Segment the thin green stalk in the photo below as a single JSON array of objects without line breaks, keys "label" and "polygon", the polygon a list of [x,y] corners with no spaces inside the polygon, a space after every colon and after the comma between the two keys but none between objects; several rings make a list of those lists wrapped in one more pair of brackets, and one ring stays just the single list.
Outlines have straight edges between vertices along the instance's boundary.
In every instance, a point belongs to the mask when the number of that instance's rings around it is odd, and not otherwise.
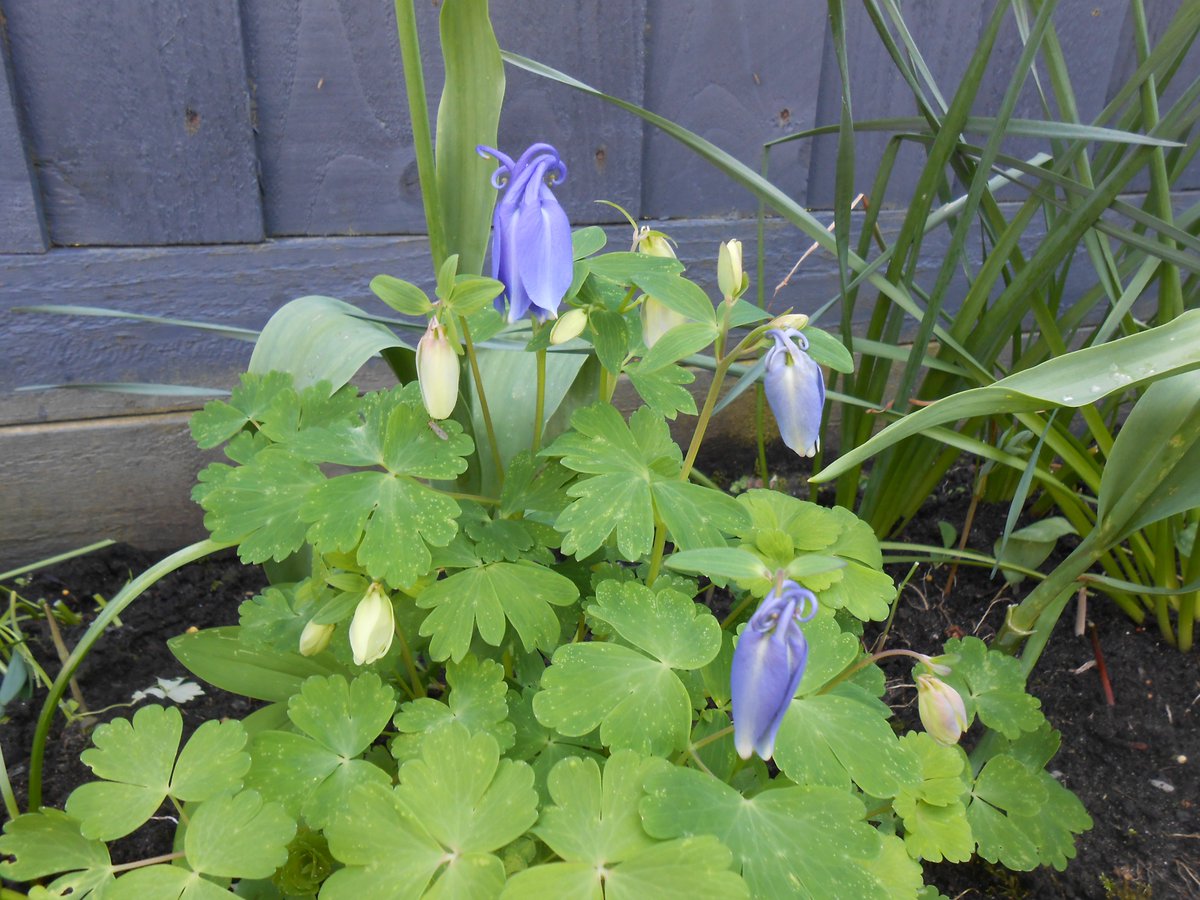
[{"label": "thin green stalk", "polygon": [[457,499],[467,500],[487,506],[497,506],[501,503],[499,499],[465,492],[459,492],[446,491],[442,492],[445,496]]},{"label": "thin green stalk", "polygon": [[721,623],[722,630],[727,629],[731,624],[735,622],[740,613],[754,601],[753,595],[747,594],[725,617]]},{"label": "thin green stalk", "polygon": [[[1189,591],[1181,598],[1178,613],[1178,649],[1187,652],[1191,650],[1193,642],[1193,636],[1197,607],[1197,601],[1200,591]],[[1200,539],[1194,539],[1192,551],[1185,566],[1183,580],[1185,584],[1193,584],[1200,579]],[[1194,509],[1187,516],[1194,524],[1200,516],[1200,511]]]},{"label": "thin green stalk", "polygon": [[[1154,584],[1168,588],[1178,585],[1174,546],[1173,531],[1169,520],[1163,520],[1155,523],[1147,529],[1151,537],[1154,556]],[[1165,640],[1172,646],[1176,645],[1176,637],[1170,621],[1170,601],[1175,598],[1157,593],[1153,598],[1155,616],[1160,632]]]},{"label": "thin green stalk", "polygon": [[532,445],[532,455],[536,457],[541,447],[545,401],[546,379],[546,352],[545,348],[535,351],[536,365],[536,390]]},{"label": "thin green stalk", "polygon": [[43,769],[46,745],[56,706],[60,701],[74,672],[109,624],[138,597],[165,576],[190,563],[232,546],[236,543],[205,540],[181,549],[148,569],[125,586],[100,612],[76,645],[51,686],[39,715],[31,749],[28,794],[28,809],[35,811],[41,807]]},{"label": "thin green stalk", "polygon": [[459,323],[464,339],[464,345],[476,391],[478,397],[495,470],[497,474],[498,483],[502,486],[504,478],[504,470],[487,399],[483,381],[468,323],[465,317],[459,316]]},{"label": "thin green stalk", "polygon": [[413,142],[422,194],[434,271],[438,270],[446,257],[446,252],[439,197],[436,179],[436,169],[432,137],[420,51],[419,38],[413,0],[395,0],[395,11],[406,93],[413,133]]},{"label": "thin green stalk", "polygon": [[731,358],[727,357],[718,362],[702,408],[696,422],[691,441],[679,476],[681,481],[686,481],[693,466],[727,372]]},{"label": "thin green stalk", "polygon": [[650,566],[645,580],[646,586],[651,586],[657,578],[660,572],[664,553],[667,530],[664,522],[656,516],[654,540],[650,560]]},{"label": "thin green stalk", "polygon": [[0,746],[0,790],[8,817],[10,821],[21,814],[13,790],[2,748]]},{"label": "thin green stalk", "polygon": [[413,698],[426,697],[425,688],[417,670],[412,652],[402,628],[397,626],[394,631],[399,642],[402,656],[410,678],[412,694]]}]

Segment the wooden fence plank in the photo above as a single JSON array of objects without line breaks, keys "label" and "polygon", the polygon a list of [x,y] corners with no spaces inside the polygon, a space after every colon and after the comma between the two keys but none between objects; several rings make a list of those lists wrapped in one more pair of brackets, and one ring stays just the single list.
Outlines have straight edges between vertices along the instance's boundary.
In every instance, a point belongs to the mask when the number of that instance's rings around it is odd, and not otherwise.
[{"label": "wooden fence plank", "polygon": [[[275,235],[423,233],[425,227],[391,3],[335,5],[327,0],[298,0],[292,3],[250,3],[244,7],[249,67],[255,93],[268,233]],[[510,70],[500,141],[512,153],[539,139],[556,144],[570,168],[570,179],[559,194],[574,222],[612,221],[615,213],[592,203],[598,197],[636,206],[641,172],[641,131],[633,118],[592,99],[521,72]],[[585,7],[548,0],[498,0],[490,5],[500,45],[565,69],[607,91],[635,100],[640,100],[642,0],[623,0]],[[436,5],[419,4],[418,14],[431,115],[436,111],[441,84]]]},{"label": "wooden fence plank", "polygon": [[[815,125],[817,86],[821,70],[820,54],[809,49],[820,44],[826,25],[825,4],[763,3],[759,0],[732,2],[661,0],[649,6],[645,106],[702,135],[753,168],[759,169],[763,142]],[[647,126],[643,215],[658,218],[745,214],[757,208],[752,197],[662,131]],[[771,178],[798,201],[804,202],[811,141],[788,143],[771,154]]]},{"label": "wooden fence plank", "polygon": [[52,242],[62,245],[158,245],[258,241],[262,237],[261,211],[237,3],[192,3],[187,0],[143,0],[137,3],[79,3],[74,0],[40,0],[6,5],[15,81],[38,171]]},{"label": "wooden fence plank", "polygon": [[41,253],[47,249],[48,245],[38,189],[24,144],[23,132],[16,108],[2,18],[0,18],[0,253]]}]

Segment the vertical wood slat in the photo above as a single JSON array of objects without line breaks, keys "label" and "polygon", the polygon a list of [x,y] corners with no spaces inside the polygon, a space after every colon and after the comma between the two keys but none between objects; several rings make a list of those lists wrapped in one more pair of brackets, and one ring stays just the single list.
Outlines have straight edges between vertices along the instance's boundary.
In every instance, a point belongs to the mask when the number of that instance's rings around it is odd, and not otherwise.
[{"label": "vertical wood slat", "polygon": [[[325,0],[299,0],[293,3],[247,3],[243,9],[251,81],[255,91],[267,230],[273,236],[296,235],[422,233],[425,229],[392,4],[358,4]],[[499,142],[513,155],[535,140],[555,143],[570,169],[570,178],[558,195],[575,223],[610,220],[614,214],[592,203],[600,197],[635,207],[640,188],[641,128],[625,113],[564,88],[510,68]],[[500,46],[562,68],[604,90],[636,102],[641,98],[644,0],[607,0],[601,4],[566,4],[558,0],[492,0],[491,11]],[[440,5],[419,3],[417,12],[431,113],[436,110],[442,82],[437,19]]]},{"label": "vertical wood slat", "polygon": [[18,115],[2,19],[0,19],[0,253],[42,253],[48,248],[48,242],[37,185],[34,179]]},{"label": "vertical wood slat", "polygon": [[263,235],[252,127],[237,3],[194,3],[187,0],[142,0],[136,3],[79,3],[75,0],[41,0],[6,4],[14,75],[42,190],[51,240],[56,244],[155,245],[261,241]]},{"label": "vertical wood slat", "polygon": [[[658,0],[648,8],[645,106],[707,138],[757,171],[760,165],[763,142],[814,126],[821,57],[809,48],[820,43],[827,24],[824,3],[733,1]],[[643,214],[652,217],[712,216],[751,211],[757,206],[750,195],[659,129],[646,128],[643,200]],[[812,142],[799,140],[771,152],[770,179],[803,203]]]}]

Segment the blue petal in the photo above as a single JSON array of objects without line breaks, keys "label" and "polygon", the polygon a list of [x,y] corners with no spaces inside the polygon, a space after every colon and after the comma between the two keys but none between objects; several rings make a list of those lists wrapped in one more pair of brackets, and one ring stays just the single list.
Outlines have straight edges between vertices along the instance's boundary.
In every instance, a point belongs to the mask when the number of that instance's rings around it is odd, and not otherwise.
[{"label": "blue petal", "polygon": [[516,243],[520,248],[519,281],[530,302],[545,314],[554,315],[573,279],[573,257],[569,220],[548,186],[538,178],[536,182],[531,180],[524,194],[516,224]]},{"label": "blue petal", "polygon": [[823,374],[819,365],[792,341],[793,337],[800,339],[807,348],[807,343],[799,333],[789,329],[787,333],[773,328],[769,333],[777,343],[767,353],[764,386],[767,399],[785,444],[800,456],[812,457],[819,448],[820,430],[825,394]]}]

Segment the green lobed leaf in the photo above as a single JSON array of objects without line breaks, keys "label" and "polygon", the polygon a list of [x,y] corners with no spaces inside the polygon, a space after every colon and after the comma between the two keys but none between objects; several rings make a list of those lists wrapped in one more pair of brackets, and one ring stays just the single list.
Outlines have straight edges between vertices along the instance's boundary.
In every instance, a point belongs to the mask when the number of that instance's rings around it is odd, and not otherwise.
[{"label": "green lobed leaf", "polygon": [[258,425],[268,416],[276,399],[281,393],[294,392],[290,376],[282,372],[269,372],[262,375],[243,373],[238,386],[234,388],[228,400],[215,400],[208,403],[188,421],[193,439],[202,450],[214,447],[230,439],[248,424]]},{"label": "green lobed leaf", "polygon": [[537,649],[549,651],[559,644],[560,624],[551,607],[574,603],[579,591],[569,579],[537,564],[499,562],[461,571],[435,583],[417,597],[417,606],[432,610],[421,626],[420,635],[432,637],[430,651],[434,658],[461,661],[469,649],[473,635],[477,632],[484,642],[499,647],[504,637],[507,622],[512,625],[527,652]]},{"label": "green lobed leaf", "polygon": [[296,824],[279,803],[267,802],[255,791],[247,790],[236,794],[216,797],[199,805],[192,816],[184,836],[184,848],[188,865],[195,871],[224,878],[267,878],[287,860],[287,844],[295,834]]},{"label": "green lobed leaf", "polygon": [[890,710],[854,684],[842,683],[828,693],[811,695],[792,701],[777,734],[774,757],[781,771],[797,784],[826,785],[846,790],[853,781],[867,794],[876,797],[894,797],[903,787],[920,783],[921,775],[918,759],[898,739],[889,724]]},{"label": "green lobed leaf", "polygon": [[389,275],[382,274],[374,277],[369,285],[372,292],[382,301],[394,310],[403,315],[414,316],[423,316],[432,311],[433,306],[425,292],[412,283]]},{"label": "green lobed leaf", "polygon": [[706,329],[715,336],[717,317],[712,301],[698,285],[680,275],[664,271],[645,271],[632,274],[630,280],[641,291],[652,296],[667,307],[691,320],[694,324]]},{"label": "green lobed leaf", "polygon": [[425,696],[403,704],[394,717],[395,727],[404,734],[418,735],[431,731],[451,721],[461,723],[471,735],[485,733],[495,739],[501,752],[507,751],[515,742],[515,725],[508,720],[507,688],[503,666],[492,660],[482,660],[469,653],[459,663],[449,662],[446,667],[446,680],[449,690],[445,703]]},{"label": "green lobed leaf", "polygon": [[588,326],[597,357],[606,370],[613,375],[619,375],[629,352],[630,336],[624,316],[610,310],[595,310],[588,316]]},{"label": "green lobed leaf", "polygon": [[706,322],[687,322],[675,326],[662,335],[641,360],[640,370],[644,373],[654,372],[700,352],[713,343],[719,333],[717,325]]},{"label": "green lobed leaf", "polygon": [[739,869],[754,897],[802,897],[818,899],[832,897],[916,897],[905,889],[911,878],[882,881],[871,868],[885,851],[879,833],[865,821],[862,801],[842,790],[820,786],[780,787],[746,797],[730,786],[696,770],[669,766],[651,774],[644,785],[648,796],[639,804],[645,830],[652,836],[663,839],[711,833],[733,852],[735,869]]},{"label": "green lobed leaf", "polygon": [[597,587],[595,603],[589,605],[587,611],[591,617],[608,623],[624,640],[674,669],[699,669],[717,656],[721,642],[720,626],[709,610],[691,600],[688,596],[673,590],[654,591],[637,582],[604,581]]},{"label": "green lobed leaf", "polygon": [[87,897],[91,892],[99,893],[112,885],[112,865],[108,850],[103,841],[85,838],[80,829],[80,823],[61,811],[50,808],[44,808],[35,813],[28,813],[6,821],[0,841],[0,853],[14,858],[0,861],[0,876],[7,880],[25,882],[41,879],[57,873],[65,873],[46,885],[49,896]]},{"label": "green lobed leaf", "polygon": [[649,408],[666,419],[674,420],[679,412],[689,415],[697,415],[695,397],[683,385],[691,384],[695,379],[694,374],[679,366],[667,366],[651,371],[645,371],[640,362],[625,367],[625,373],[634,388]]},{"label": "green lobed leaf", "polygon": [[901,743],[915,755],[920,763],[922,780],[919,785],[903,787],[893,804],[896,813],[901,816],[904,824],[904,842],[910,857],[935,862],[965,862],[974,854],[975,842],[967,819],[965,801],[970,786],[963,776],[968,775],[965,756],[960,749],[939,744],[923,732],[912,732],[901,738]]},{"label": "green lobed leaf", "polygon": [[957,658],[951,665],[952,673],[944,679],[961,694],[967,707],[968,716],[978,715],[983,723],[1010,738],[1016,738],[1024,731],[1035,731],[1045,722],[1038,700],[1025,692],[1025,673],[1019,661],[1001,652],[991,650],[977,637],[947,640],[944,655]]}]

